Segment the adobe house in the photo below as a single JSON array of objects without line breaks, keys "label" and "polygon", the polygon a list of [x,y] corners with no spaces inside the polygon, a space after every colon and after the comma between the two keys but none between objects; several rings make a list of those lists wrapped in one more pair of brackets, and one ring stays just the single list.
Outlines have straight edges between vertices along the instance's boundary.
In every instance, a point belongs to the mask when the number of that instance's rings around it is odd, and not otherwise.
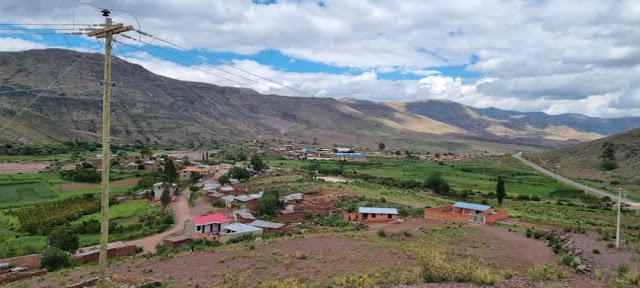
[{"label": "adobe house", "polygon": [[241,182],[237,179],[230,178],[229,181],[232,188],[233,186],[234,191],[238,192],[242,191],[243,186]]},{"label": "adobe house", "polygon": [[[165,187],[169,185],[168,183],[166,182],[160,182],[153,184],[153,195],[155,200],[160,200],[164,191]],[[170,196],[174,196],[177,189],[177,184],[172,182],[170,186],[169,186],[169,190]]]},{"label": "adobe house", "polygon": [[258,212],[257,205],[257,199],[252,197],[248,195],[237,195],[239,196],[235,196],[235,206],[239,209],[245,209],[251,212]]},{"label": "adobe house", "polygon": [[282,231],[282,229],[280,229],[286,225],[282,223],[280,223],[261,220],[256,220],[252,222],[248,224],[248,225],[260,228],[262,228],[264,233],[277,233]]},{"label": "adobe house", "polygon": [[163,245],[173,248],[177,248],[186,245],[192,241],[192,239],[185,235],[176,235],[178,236],[174,236],[163,239]]},{"label": "adobe house", "polygon": [[397,209],[393,208],[386,208],[364,207],[359,207],[358,213],[354,219],[350,219],[350,221],[362,222],[367,223],[379,223],[393,221],[397,220],[397,216],[398,214]]},{"label": "adobe house", "polygon": [[255,216],[248,211],[246,210],[240,210],[234,212],[234,216],[235,220],[241,223],[246,224],[250,223],[256,220]]},{"label": "adobe house", "polygon": [[184,226],[184,232],[183,234],[192,238],[193,238],[196,233],[209,234],[216,234],[221,232],[223,228],[229,225],[230,220],[226,217],[219,213],[196,217],[186,220]]},{"label": "adobe house", "polygon": [[180,171],[180,180],[188,180],[190,179],[193,172],[196,172],[200,174],[203,178],[208,176],[209,174],[210,169],[209,169],[205,167],[188,167],[181,170]]},{"label": "adobe house", "polygon": [[[128,245],[121,241],[116,242],[112,242],[107,244],[107,258],[112,258],[116,257],[127,256],[135,254],[136,245]],[[96,245],[94,246],[86,247],[78,249],[72,258],[81,263],[91,262],[99,260],[100,245]]]},{"label": "adobe house", "polygon": [[468,222],[484,224],[493,224],[498,221],[503,220],[508,218],[508,212],[503,210],[498,210],[494,207],[485,205],[461,202],[454,203],[456,204],[425,209],[425,218],[431,218],[463,222]]},{"label": "adobe house", "polygon": [[263,229],[245,224],[239,223],[233,223],[225,226],[222,230],[219,235],[218,242],[224,243],[229,240],[235,238],[240,237],[244,235],[263,235]]}]

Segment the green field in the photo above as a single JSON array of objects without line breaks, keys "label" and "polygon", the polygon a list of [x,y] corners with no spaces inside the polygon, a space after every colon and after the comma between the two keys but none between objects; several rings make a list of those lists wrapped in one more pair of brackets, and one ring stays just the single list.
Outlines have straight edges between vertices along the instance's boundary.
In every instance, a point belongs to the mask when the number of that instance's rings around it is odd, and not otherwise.
[{"label": "green field", "polygon": [[[124,203],[110,206],[109,213],[109,220],[121,219],[125,219],[130,218],[136,215],[137,213],[148,210],[149,206],[146,202],[138,201],[129,201]],[[82,223],[83,221],[96,220],[100,220],[100,211],[92,214],[83,216],[69,223],[73,225]]]},{"label": "green field", "polygon": [[510,156],[484,158],[468,161],[445,162],[443,166],[437,163],[417,160],[377,158],[372,156],[366,163],[357,163],[330,161],[322,161],[314,162],[302,160],[282,161],[272,161],[272,166],[304,170],[312,163],[317,163],[324,168],[343,168],[345,177],[356,174],[367,174],[372,176],[390,178],[401,180],[410,180],[425,181],[431,173],[438,172],[446,179],[452,188],[459,191],[467,189],[484,193],[495,192],[497,177],[501,176],[505,177],[507,191],[512,195],[536,195],[542,197],[547,197],[551,191],[558,189],[559,185],[557,181],[539,173]]}]

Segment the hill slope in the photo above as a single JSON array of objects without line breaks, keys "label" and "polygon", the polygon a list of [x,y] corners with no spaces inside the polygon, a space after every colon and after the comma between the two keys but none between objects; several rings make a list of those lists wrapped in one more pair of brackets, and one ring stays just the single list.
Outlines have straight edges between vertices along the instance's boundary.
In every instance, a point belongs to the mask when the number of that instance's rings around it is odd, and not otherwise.
[{"label": "hill slope", "polygon": [[578,144],[533,155],[534,159],[538,158],[541,162],[550,166],[573,167],[581,169],[597,169],[601,162],[600,156],[604,150],[603,145],[606,142],[614,143],[615,149],[615,157],[618,168],[606,173],[609,179],[618,179],[624,183],[631,184],[640,185],[640,128],[638,128],[593,141]]},{"label": "hill slope", "polygon": [[[421,149],[436,151],[521,150],[540,149],[565,145],[567,140],[596,138],[610,131],[640,126],[640,118],[630,118],[611,126],[611,130],[598,130],[601,122],[612,120],[592,118],[587,121],[556,119],[548,115],[527,114],[527,123],[519,117],[504,117],[498,114],[524,114],[510,111],[477,109],[446,101],[428,101],[401,103],[384,103],[347,99],[291,97],[257,94],[250,90],[174,80],[151,73],[142,67],[116,58],[112,63],[114,87],[112,91],[112,134],[114,141],[127,142],[138,140],[188,146],[208,145],[216,140],[277,139],[288,141],[310,141],[314,138],[325,144],[339,143],[376,149],[377,143],[384,142],[390,147]],[[47,91],[30,91],[0,93],[0,122],[5,123],[36,97],[31,106],[0,134],[0,143],[45,143],[78,137],[99,139],[101,129],[102,67],[103,54],[88,54],[70,70],[53,86],[71,86]],[[82,57],[81,53],[58,49],[0,53],[0,91],[26,90],[45,87],[54,81],[65,70]]]}]

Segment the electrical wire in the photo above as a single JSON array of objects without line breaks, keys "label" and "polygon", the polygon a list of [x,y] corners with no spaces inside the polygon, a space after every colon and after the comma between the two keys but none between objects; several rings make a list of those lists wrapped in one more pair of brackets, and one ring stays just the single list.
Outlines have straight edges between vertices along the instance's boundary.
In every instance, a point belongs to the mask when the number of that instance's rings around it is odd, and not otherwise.
[{"label": "electrical wire", "polygon": [[178,48],[195,54],[201,57],[203,57],[221,64],[243,72],[259,78],[286,88],[310,97],[315,97],[305,92],[291,87],[281,83],[277,82],[256,74],[234,66],[214,58],[212,58],[204,54],[192,51],[184,47],[166,40],[150,35],[141,31],[135,30],[139,33],[170,45]]},{"label": "electrical wire", "polygon": [[[163,58],[172,62],[175,62],[190,68],[195,69],[200,71],[222,79],[226,80],[251,89],[258,90],[265,93],[269,93],[269,90],[265,90],[257,89],[251,86],[226,77],[215,74],[209,71],[188,65],[164,56],[156,55],[159,57]],[[159,48],[155,45],[149,45],[149,46],[155,47],[166,52],[182,57],[195,62],[203,63],[202,61],[196,60],[185,56],[179,55],[171,51],[165,49]],[[143,48],[135,47],[137,46],[130,45],[121,41],[117,41],[124,45],[141,51],[149,53],[153,55],[151,52]],[[245,78],[246,79],[253,82],[267,87],[271,89],[271,87],[253,80]],[[227,73],[229,73],[225,71],[218,68],[217,69]],[[211,66],[211,65],[205,63],[206,65]],[[132,37],[131,39],[135,41]]]}]

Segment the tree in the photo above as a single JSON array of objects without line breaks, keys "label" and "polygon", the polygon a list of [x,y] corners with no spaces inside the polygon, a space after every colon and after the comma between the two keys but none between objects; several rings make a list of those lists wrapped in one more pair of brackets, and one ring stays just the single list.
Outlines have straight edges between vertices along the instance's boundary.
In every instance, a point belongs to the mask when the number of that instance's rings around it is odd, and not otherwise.
[{"label": "tree", "polygon": [[318,145],[318,141],[317,143],[318,140],[315,136],[313,139],[312,145]]},{"label": "tree", "polygon": [[164,166],[164,181],[168,183],[169,185],[176,182],[178,178],[178,173],[176,168],[172,160],[170,159],[166,159]]},{"label": "tree", "polygon": [[496,190],[496,194],[499,206],[500,204],[500,207],[502,203],[504,198],[506,197],[505,182],[503,177],[499,175]]},{"label": "tree", "polygon": [[202,177],[202,175],[198,172],[192,171],[190,177],[190,182],[194,184],[198,182]]},{"label": "tree", "polygon": [[279,194],[278,190],[274,189],[270,189],[264,192],[262,197],[258,198],[257,205],[258,210],[261,215],[267,215],[272,216],[277,209],[283,204],[279,200]]},{"label": "tree", "polygon": [[426,188],[427,188],[438,194],[444,195],[448,195],[451,191],[450,187],[447,182],[441,175],[439,172],[432,172],[425,183]]},{"label": "tree", "polygon": [[232,178],[240,180],[245,180],[250,178],[251,174],[249,171],[243,168],[238,167],[234,167],[230,170],[229,171],[229,177]]},{"label": "tree", "polygon": [[42,261],[42,266],[50,272],[57,270],[61,268],[69,267],[71,265],[70,261],[69,256],[66,252],[56,248],[51,249],[46,249],[43,254]]},{"label": "tree", "polygon": [[396,155],[400,156],[401,154],[402,153],[398,150],[397,150],[393,153]]},{"label": "tree", "polygon": [[229,176],[225,175],[223,175],[219,177],[218,181],[221,185],[228,184],[230,183],[229,178]]},{"label": "tree", "polygon": [[67,230],[61,229],[62,230],[57,230],[51,234],[48,238],[48,244],[51,246],[70,253],[74,253],[78,249],[79,245],[79,237]]},{"label": "tree", "polygon": [[378,146],[379,150],[382,152],[386,147],[384,143],[379,143]]},{"label": "tree", "polygon": [[612,142],[608,142],[608,141],[604,143],[603,143],[602,147],[604,150],[601,155],[600,158],[604,161],[615,161],[615,146]]},{"label": "tree", "polygon": [[238,156],[236,157],[238,161],[245,161],[247,160],[247,156],[242,152],[240,152],[236,155]]},{"label": "tree", "polygon": [[141,158],[151,157],[153,154],[153,150],[149,147],[143,144],[141,144],[139,150],[139,152],[141,156]]},{"label": "tree", "polygon": [[265,169],[264,164],[264,163],[262,160],[260,155],[254,154],[251,158],[251,165],[255,171],[259,172]]},{"label": "tree", "polygon": [[166,186],[161,196],[161,200],[160,198],[163,208],[163,212],[167,212],[166,211],[167,206],[171,203],[171,197],[169,189],[169,186]]}]

